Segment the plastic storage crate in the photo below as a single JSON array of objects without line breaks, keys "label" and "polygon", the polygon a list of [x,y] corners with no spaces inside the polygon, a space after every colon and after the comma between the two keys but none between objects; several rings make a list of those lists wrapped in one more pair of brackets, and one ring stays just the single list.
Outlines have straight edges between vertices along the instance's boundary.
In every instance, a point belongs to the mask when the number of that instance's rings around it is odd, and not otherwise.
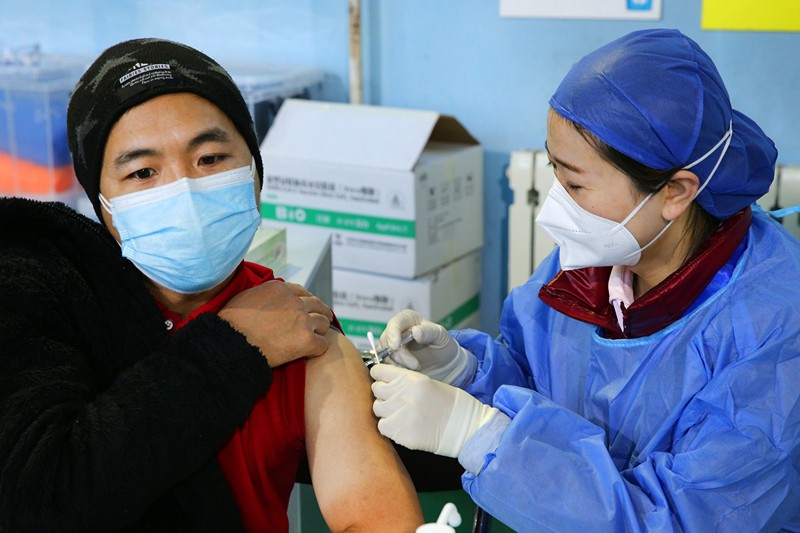
[{"label": "plastic storage crate", "polygon": [[314,99],[324,77],[324,73],[320,69],[265,65],[249,65],[235,64],[230,66],[225,65],[241,92],[254,120],[259,143],[262,142],[278,110],[285,99],[292,98]]},{"label": "plastic storage crate", "polygon": [[23,55],[16,57],[7,53],[2,55],[0,63],[0,196],[23,196],[46,200],[73,201],[76,184],[67,142],[66,125],[66,112],[69,96],[85,67],[85,60],[72,57],[42,55],[35,46]]}]

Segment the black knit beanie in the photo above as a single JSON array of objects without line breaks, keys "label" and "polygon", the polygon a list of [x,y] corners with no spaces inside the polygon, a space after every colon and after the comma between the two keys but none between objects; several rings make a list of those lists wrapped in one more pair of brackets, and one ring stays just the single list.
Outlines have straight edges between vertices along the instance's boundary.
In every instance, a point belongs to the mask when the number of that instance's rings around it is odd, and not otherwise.
[{"label": "black knit beanie", "polygon": [[263,167],[252,118],[240,91],[228,73],[215,60],[188,46],[167,40],[150,38],[125,41],[108,48],[96,59],[79,80],[70,99],[67,112],[67,124],[68,140],[76,176],[91,201],[98,218],[102,220],[99,192],[100,172],[107,138],[113,126],[127,110],[157,96],[170,93],[189,92],[200,96],[213,103],[229,117],[246,142],[255,160],[258,173],[263,178]]}]

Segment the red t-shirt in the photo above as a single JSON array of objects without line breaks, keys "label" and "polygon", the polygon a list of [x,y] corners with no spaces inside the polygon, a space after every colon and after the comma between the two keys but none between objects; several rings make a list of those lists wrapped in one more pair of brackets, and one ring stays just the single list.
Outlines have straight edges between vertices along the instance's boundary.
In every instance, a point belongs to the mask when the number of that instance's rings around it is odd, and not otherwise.
[{"label": "red t-shirt", "polygon": [[[273,532],[288,531],[287,507],[299,465],[305,453],[304,400],[305,378],[305,360],[301,359],[272,369],[273,380],[268,392],[257,401],[248,418],[234,433],[217,455],[223,471],[238,504],[246,530],[252,532]],[[244,261],[228,286],[208,302],[183,319],[158,303],[164,317],[173,323],[173,332],[200,314],[207,312],[217,313],[230,299],[241,292],[274,278],[272,269]]]}]

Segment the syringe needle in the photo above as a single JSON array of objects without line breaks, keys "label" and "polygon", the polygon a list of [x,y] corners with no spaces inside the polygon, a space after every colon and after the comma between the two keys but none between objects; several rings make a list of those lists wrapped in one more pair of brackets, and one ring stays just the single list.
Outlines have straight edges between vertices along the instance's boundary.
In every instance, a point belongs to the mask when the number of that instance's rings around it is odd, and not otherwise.
[{"label": "syringe needle", "polygon": [[376,364],[382,361],[379,357],[374,337],[372,331],[367,331],[367,337],[372,350],[373,357]]}]

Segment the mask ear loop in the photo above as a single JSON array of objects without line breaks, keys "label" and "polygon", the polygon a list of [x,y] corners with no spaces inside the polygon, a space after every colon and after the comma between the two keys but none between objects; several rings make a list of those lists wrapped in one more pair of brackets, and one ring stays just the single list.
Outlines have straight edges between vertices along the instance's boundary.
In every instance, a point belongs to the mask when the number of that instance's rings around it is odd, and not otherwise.
[{"label": "mask ear loop", "polygon": [[732,120],[729,124],[729,128],[726,133],[715,146],[710,149],[707,153],[695,161],[683,167],[683,170],[689,170],[702,162],[710,156],[724,143],[724,147],[721,155],[705,181],[697,191],[694,197],[695,199],[701,193],[708,184],[718,168],[727,151],[732,140]]},{"label": "mask ear loop", "polygon": [[611,231],[613,232],[619,231],[622,228],[640,211],[653,195],[655,193],[651,193],[646,196],[634,210],[622,221]]},{"label": "mask ear loop", "polygon": [[[702,162],[710,156],[724,143],[724,147],[721,155],[705,181],[694,195],[693,199],[695,199],[710,181],[719,166],[727,151],[732,139],[732,120],[729,124],[729,128],[717,144],[701,157],[692,163],[682,168],[684,170],[688,170]],[[671,220],[648,244],[638,250],[639,254],[648,248],[658,240],[667,230],[675,220]],[[650,193],[640,204],[620,225],[624,226],[643,206],[654,193]],[[634,252],[624,257],[623,260],[627,259],[638,252]]]},{"label": "mask ear loop", "polygon": [[100,193],[98,196],[101,205],[108,214],[113,216],[113,214],[111,210],[111,205],[109,201]]}]

